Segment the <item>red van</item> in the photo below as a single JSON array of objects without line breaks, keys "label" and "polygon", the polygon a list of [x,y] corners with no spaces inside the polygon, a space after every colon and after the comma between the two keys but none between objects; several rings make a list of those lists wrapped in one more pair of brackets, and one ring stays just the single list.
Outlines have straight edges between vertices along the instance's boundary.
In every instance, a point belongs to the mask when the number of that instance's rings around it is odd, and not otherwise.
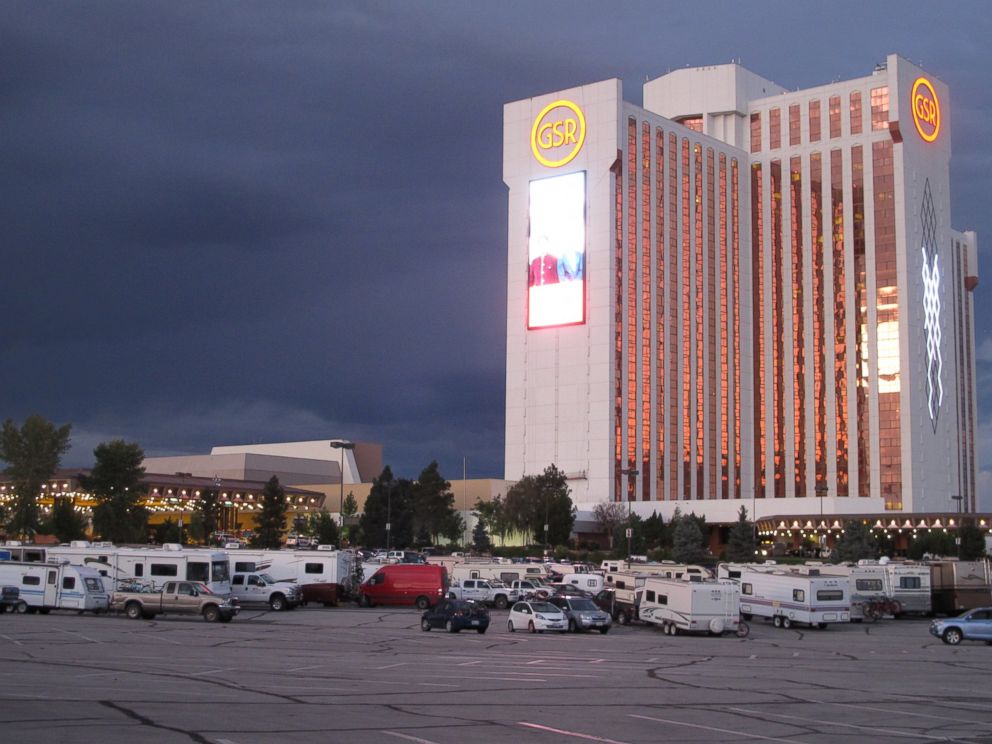
[{"label": "red van", "polygon": [[415,605],[421,609],[427,609],[446,596],[448,588],[448,575],[445,566],[425,564],[391,564],[383,566],[361,584],[359,601],[362,606],[370,607],[374,605]]}]

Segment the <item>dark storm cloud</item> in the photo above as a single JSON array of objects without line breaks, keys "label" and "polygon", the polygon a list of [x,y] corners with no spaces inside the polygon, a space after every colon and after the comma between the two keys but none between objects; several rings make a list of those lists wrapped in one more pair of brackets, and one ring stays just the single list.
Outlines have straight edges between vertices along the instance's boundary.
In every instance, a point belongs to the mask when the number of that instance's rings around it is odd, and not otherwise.
[{"label": "dark storm cloud", "polygon": [[[981,3],[833,3],[822,8],[790,3],[627,3],[614,8],[588,3],[356,3],[10,2],[0,5],[0,193],[4,264],[0,284],[5,374],[0,391],[0,417],[22,418],[33,411],[76,425],[73,462],[86,465],[93,445],[114,435],[139,440],[150,453],[204,452],[211,444],[344,437],[384,442],[387,461],[406,476],[438,458],[445,474],[502,475],[505,328],[506,208],[502,171],[502,103],[609,77],[622,77],[627,99],[640,102],[640,82],[676,66],[724,63],[737,56],[754,71],[793,89],[866,74],[891,51],[922,61],[955,91],[955,225],[992,235],[985,198],[990,149],[984,138],[989,99],[984,62],[989,15]],[[990,307],[978,290],[979,312]]]}]

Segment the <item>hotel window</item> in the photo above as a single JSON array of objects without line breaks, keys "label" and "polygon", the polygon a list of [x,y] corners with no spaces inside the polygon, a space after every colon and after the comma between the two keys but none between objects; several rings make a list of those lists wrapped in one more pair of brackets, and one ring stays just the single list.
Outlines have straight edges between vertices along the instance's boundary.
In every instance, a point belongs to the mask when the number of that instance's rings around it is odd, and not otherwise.
[{"label": "hotel window", "polygon": [[826,450],[826,418],[827,414],[825,370],[826,358],[826,341],[823,210],[822,171],[822,158],[820,153],[815,152],[810,154],[810,210],[813,293],[813,385],[814,425],[814,460],[816,485],[826,484],[827,473]]},{"label": "hotel window", "polygon": [[839,138],[841,135],[841,129],[840,96],[832,96],[828,99],[829,123],[829,133],[830,138]]},{"label": "hotel window", "polygon": [[766,438],[765,413],[765,367],[764,284],[763,211],[764,194],[761,163],[753,163],[751,167],[752,230],[751,241],[754,250],[752,265],[752,284],[754,293],[752,308],[752,332],[754,336],[753,372],[754,386],[753,402],[754,406],[753,420],[755,443],[755,483],[754,488],[755,498],[764,498],[766,486],[765,458]]},{"label": "hotel window", "polygon": [[702,116],[695,116],[693,117],[688,117],[676,120],[680,124],[688,129],[701,133],[703,132],[703,120]]},{"label": "hotel window", "polygon": [[678,139],[674,133],[669,133],[669,158],[668,178],[669,210],[669,318],[668,322],[669,336],[669,378],[670,382],[669,403],[669,419],[671,423],[671,442],[668,448],[669,464],[669,500],[678,500],[678,463],[679,453],[677,428],[679,420],[679,364],[680,360],[678,335],[679,331],[680,286],[679,279],[679,227],[680,199],[678,166],[679,162]]},{"label": "hotel window", "polygon": [[849,425],[847,384],[846,281],[844,206],[843,193],[843,166],[841,150],[835,148],[830,154],[833,266],[834,344],[834,389],[836,405],[836,480],[837,496],[846,498],[849,494],[849,465],[848,460],[849,438]]},{"label": "hotel window", "polygon": [[809,102],[809,142],[816,142],[821,140],[821,108],[819,100],[814,100]]},{"label": "hotel window", "polygon": [[[628,157],[627,170],[628,190],[627,213],[626,341],[627,391],[626,422],[627,447],[626,460],[628,470],[636,470],[638,395],[637,377],[638,369],[637,305],[638,263],[638,246],[637,239],[638,225],[637,212],[639,205],[638,193],[637,122],[632,116],[628,121]],[[627,478],[627,501],[634,501],[636,478]]]},{"label": "hotel window", "polygon": [[888,126],[889,98],[888,86],[885,86],[877,88],[871,89],[870,94],[872,130],[885,130]]},{"label": "hotel window", "polygon": [[761,121],[759,113],[752,113],[750,117],[751,151],[753,153],[757,153],[761,151]]},{"label": "hotel window", "polygon": [[789,106],[789,142],[790,146],[795,146],[801,144],[801,110],[799,104],[794,104]]},{"label": "hotel window", "polygon": [[641,298],[641,446],[642,500],[650,500],[652,479],[650,475],[652,433],[651,428],[651,370],[653,354],[651,342],[652,332],[651,303],[652,290],[651,193],[651,180],[652,176],[651,157],[652,149],[651,128],[649,122],[642,122],[641,135]]},{"label": "hotel window", "polygon": [[855,356],[857,448],[858,458],[856,482],[858,496],[867,497],[871,496],[870,473],[869,406],[870,374],[868,342],[868,312],[864,190],[864,174],[863,149],[860,145],[852,148],[852,192],[854,279],[855,342],[854,346]]},{"label": "hotel window", "polygon": [[772,359],[774,474],[774,496],[779,499],[785,496],[784,470],[785,466],[785,409],[784,400],[785,378],[784,339],[784,287],[783,266],[784,262],[782,196],[782,165],[780,160],[772,160],[769,168],[771,184],[770,188],[771,226],[771,275],[772,335],[771,339]]},{"label": "hotel window", "polygon": [[853,91],[850,95],[850,134],[861,134],[863,130],[862,125],[862,99],[860,91]]},{"label": "hotel window", "polygon": [[805,299],[803,221],[802,201],[803,193],[801,157],[795,156],[790,159],[790,220],[791,232],[790,239],[792,275],[793,379],[794,473],[796,495],[805,495],[807,482],[806,459],[806,405],[805,382],[806,377],[805,342]]},{"label": "hotel window", "polygon": [[665,353],[666,349],[665,274],[665,136],[661,129],[655,129],[655,171],[654,176],[655,198],[656,293],[655,298],[656,318],[655,322],[657,351],[656,386],[655,408],[657,420],[656,500],[665,500],[664,479],[665,474],[666,438],[665,411],[666,360]]},{"label": "hotel window", "polygon": [[781,110],[778,108],[772,108],[769,112],[769,149],[779,149],[781,146]]}]

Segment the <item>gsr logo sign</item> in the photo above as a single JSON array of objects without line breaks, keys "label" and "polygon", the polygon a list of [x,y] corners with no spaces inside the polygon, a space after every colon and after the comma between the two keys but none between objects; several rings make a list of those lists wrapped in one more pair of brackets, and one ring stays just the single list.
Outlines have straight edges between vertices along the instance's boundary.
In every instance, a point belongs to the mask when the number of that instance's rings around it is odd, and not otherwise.
[{"label": "gsr logo sign", "polygon": [[572,161],[578,154],[582,147],[586,134],[586,125],[584,116],[580,108],[573,102],[562,99],[550,103],[539,113],[534,122],[531,135],[531,147],[535,158],[544,166],[554,168],[562,166]]},{"label": "gsr logo sign", "polygon": [[915,126],[922,139],[927,142],[934,142],[939,134],[941,119],[940,103],[933,86],[925,77],[919,77],[914,83],[911,95],[911,106]]}]

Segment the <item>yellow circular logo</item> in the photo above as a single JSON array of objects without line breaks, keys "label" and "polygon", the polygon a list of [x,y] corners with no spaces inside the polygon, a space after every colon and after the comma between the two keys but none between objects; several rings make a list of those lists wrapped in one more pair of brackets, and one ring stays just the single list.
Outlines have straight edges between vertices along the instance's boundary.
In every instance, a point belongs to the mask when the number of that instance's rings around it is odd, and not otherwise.
[{"label": "yellow circular logo", "polygon": [[935,142],[939,133],[941,120],[939,100],[932,85],[925,77],[918,77],[912,86],[911,103],[914,123],[917,130],[922,139],[927,142]]},{"label": "yellow circular logo", "polygon": [[549,104],[539,113],[532,127],[531,140],[532,151],[538,162],[547,167],[554,168],[561,167],[574,159],[582,148],[586,134],[586,125],[584,116],[580,108],[573,102],[562,99]]}]

